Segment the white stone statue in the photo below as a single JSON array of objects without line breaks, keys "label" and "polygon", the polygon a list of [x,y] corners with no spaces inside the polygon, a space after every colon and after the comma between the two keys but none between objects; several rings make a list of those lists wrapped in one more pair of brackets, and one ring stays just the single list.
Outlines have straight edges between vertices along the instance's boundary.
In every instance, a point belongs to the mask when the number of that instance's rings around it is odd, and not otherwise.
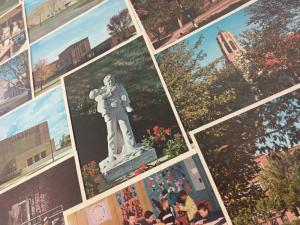
[{"label": "white stone statue", "polygon": [[108,75],[103,79],[104,86],[99,89],[95,89],[91,91],[89,95],[90,99],[94,99],[97,103],[97,110],[102,116],[106,122],[107,130],[108,153],[108,157],[100,163],[100,169],[102,173],[108,170],[127,158],[127,159],[137,154],[142,150],[141,145],[137,145],[135,139],[129,120],[127,113],[133,112],[133,108],[130,105],[130,101],[126,90],[122,84],[116,83],[115,79],[113,75]]}]

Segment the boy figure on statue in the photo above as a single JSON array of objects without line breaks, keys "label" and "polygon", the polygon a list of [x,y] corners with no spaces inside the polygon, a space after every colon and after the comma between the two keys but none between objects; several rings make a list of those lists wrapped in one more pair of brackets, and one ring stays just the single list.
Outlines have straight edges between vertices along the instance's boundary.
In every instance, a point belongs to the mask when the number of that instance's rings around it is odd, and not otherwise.
[{"label": "boy figure on statue", "polygon": [[94,99],[97,103],[97,110],[102,116],[106,123],[107,129],[108,157],[104,160],[108,163],[116,163],[127,155],[133,155],[137,151],[135,138],[131,127],[127,113],[134,111],[130,105],[130,101],[126,90],[122,84],[116,83],[115,79],[113,75],[108,75],[103,79],[104,86],[99,89],[95,89],[91,91],[89,95],[90,99]]}]

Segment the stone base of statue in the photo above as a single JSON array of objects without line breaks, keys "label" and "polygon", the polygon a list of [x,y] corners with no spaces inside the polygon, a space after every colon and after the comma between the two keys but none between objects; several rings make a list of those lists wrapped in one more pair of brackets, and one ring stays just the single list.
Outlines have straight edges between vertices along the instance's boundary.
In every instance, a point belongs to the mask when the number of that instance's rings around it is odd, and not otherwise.
[{"label": "stone base of statue", "polygon": [[99,163],[100,171],[108,182],[111,182],[127,174],[129,174],[141,166],[142,163],[147,164],[152,162],[156,160],[157,158],[156,152],[154,148],[140,144],[138,144],[136,148],[135,148],[133,152],[120,154],[116,159],[112,161],[107,159],[104,160]]}]

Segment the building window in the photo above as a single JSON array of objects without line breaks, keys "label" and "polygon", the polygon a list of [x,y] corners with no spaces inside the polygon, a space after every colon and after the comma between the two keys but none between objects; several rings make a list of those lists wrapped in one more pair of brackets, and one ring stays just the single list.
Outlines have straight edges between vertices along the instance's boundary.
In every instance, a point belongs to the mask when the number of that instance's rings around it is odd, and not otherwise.
[{"label": "building window", "polygon": [[29,166],[33,164],[33,160],[34,159],[30,158],[28,159],[27,160],[27,165]]},{"label": "building window", "polygon": [[232,43],[234,42],[230,40],[229,42],[233,50],[237,50],[237,49],[234,43]]},{"label": "building window", "polygon": [[46,151],[42,151],[44,152],[41,152],[41,157],[42,159],[46,157]]},{"label": "building window", "polygon": [[40,160],[40,155],[38,154],[34,156],[34,161],[37,162]]},{"label": "building window", "polygon": [[225,41],[224,45],[227,51],[227,52],[232,53],[233,53],[233,52],[228,43],[226,42]]}]

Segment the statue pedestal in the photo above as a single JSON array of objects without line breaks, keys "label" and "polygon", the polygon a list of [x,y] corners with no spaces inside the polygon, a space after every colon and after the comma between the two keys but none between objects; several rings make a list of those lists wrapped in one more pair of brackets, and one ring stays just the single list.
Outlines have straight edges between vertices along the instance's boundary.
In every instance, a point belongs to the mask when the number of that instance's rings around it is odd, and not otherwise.
[{"label": "statue pedestal", "polygon": [[137,149],[138,150],[134,153],[136,154],[121,155],[119,159],[114,162],[108,162],[105,160],[99,163],[100,171],[108,182],[112,182],[121,177],[127,174],[131,173],[135,170],[140,167],[142,163],[147,164],[156,160],[157,156],[154,148],[147,146],[140,145]]}]

